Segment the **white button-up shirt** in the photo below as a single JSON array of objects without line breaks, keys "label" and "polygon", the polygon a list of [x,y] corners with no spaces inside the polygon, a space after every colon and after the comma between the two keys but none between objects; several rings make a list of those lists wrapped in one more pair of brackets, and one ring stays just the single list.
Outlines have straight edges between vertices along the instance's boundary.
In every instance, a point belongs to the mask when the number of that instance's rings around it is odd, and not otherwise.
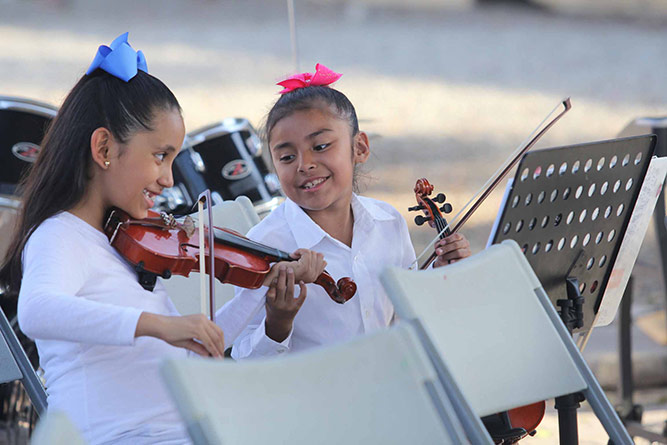
[{"label": "white button-up shirt", "polygon": [[[352,243],[350,247],[331,237],[314,222],[298,205],[288,199],[247,234],[252,239],[287,252],[292,252],[298,248],[305,248],[322,253],[327,263],[327,270],[335,280],[344,277],[351,277],[357,285],[357,292],[354,297],[343,305],[335,303],[319,285],[307,284],[308,296],[295,318],[292,331],[284,342],[278,343],[266,336],[264,307],[266,287],[254,290],[237,289],[234,299],[218,313],[218,322],[224,327],[224,319],[229,319],[236,308],[243,306],[245,314],[254,305],[257,309],[254,318],[233,344],[232,357],[239,359],[272,355],[340,342],[361,334],[372,332],[388,326],[394,314],[393,307],[379,280],[380,273],[387,266],[409,267],[416,258],[405,220],[393,207],[386,203],[369,198],[353,195],[352,208],[354,219]],[[226,339],[231,342],[236,333],[230,332],[230,339],[226,333]]]}]

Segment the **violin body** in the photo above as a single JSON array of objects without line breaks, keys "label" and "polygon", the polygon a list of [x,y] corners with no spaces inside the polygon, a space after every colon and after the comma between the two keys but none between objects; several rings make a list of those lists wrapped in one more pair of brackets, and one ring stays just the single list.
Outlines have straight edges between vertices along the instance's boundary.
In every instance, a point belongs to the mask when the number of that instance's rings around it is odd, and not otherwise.
[{"label": "violin body", "polygon": [[536,430],[544,417],[546,408],[546,402],[542,401],[512,409],[508,411],[509,420],[512,426],[518,426],[525,429],[530,434]]},{"label": "violin body", "polygon": [[[104,226],[105,233],[113,246],[139,271],[151,272],[167,279],[174,274],[187,277],[192,270],[198,270],[200,253],[198,229],[176,222],[168,216],[149,211],[149,217],[143,220],[134,220],[126,213],[115,208],[108,216]],[[262,286],[265,278],[271,269],[271,263],[278,261],[295,261],[289,254],[254,242],[232,230],[214,227],[215,238],[213,252],[215,278],[222,282],[250,289],[256,289]],[[352,298],[356,292],[356,285],[350,278],[344,277],[336,282],[325,270],[314,283],[323,287],[332,299],[341,304]],[[209,248],[205,245],[206,264],[209,264]]]},{"label": "violin body", "polygon": [[[199,238],[197,228],[189,238],[183,229],[163,227],[150,224],[128,224],[131,219],[126,213],[114,209],[108,219],[104,229],[112,244],[133,266],[141,263],[142,269],[168,279],[173,274],[188,277],[191,271],[199,269]],[[216,277],[220,282],[233,284],[252,289],[258,288],[262,285],[264,277],[271,270],[269,258],[252,255],[236,247],[226,245],[224,249],[214,249],[214,268]],[[218,229],[240,237],[239,233],[226,229]]]}]

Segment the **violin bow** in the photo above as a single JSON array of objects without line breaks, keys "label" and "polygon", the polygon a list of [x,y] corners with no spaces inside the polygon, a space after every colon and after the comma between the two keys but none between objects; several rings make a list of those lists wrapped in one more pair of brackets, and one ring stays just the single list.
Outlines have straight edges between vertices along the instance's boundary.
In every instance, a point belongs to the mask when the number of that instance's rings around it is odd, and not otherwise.
[{"label": "violin bow", "polygon": [[[508,158],[505,162],[471,199],[463,207],[455,216],[452,220],[458,220],[451,233],[456,233],[467,221],[483,202],[499,184],[526,152],[530,150],[543,135],[566,113],[571,109],[571,105],[570,98],[568,97],[559,103],[531,133],[528,138],[537,132],[537,134],[530,140],[522,142],[519,146]],[[440,231],[436,237],[431,241],[417,258],[415,263],[440,239],[440,235],[450,228],[450,223]],[[426,261],[419,268],[420,270],[427,269],[438,255],[433,251]],[[548,120],[562,105],[564,109],[543,127],[542,127]],[[464,211],[465,213],[459,221],[458,218]],[[543,129],[538,132],[539,128]]]},{"label": "violin bow", "polygon": [[[198,208],[199,250],[200,284],[200,301],[201,313],[208,316],[214,322],[215,302],[215,276],[214,267],[215,259],[212,251],[214,242],[211,191],[207,189],[198,196]],[[204,217],[203,214],[205,202],[207,206],[208,232],[209,260],[209,293],[208,304],[206,297],[206,274],[205,255],[206,251],[205,242]]]}]

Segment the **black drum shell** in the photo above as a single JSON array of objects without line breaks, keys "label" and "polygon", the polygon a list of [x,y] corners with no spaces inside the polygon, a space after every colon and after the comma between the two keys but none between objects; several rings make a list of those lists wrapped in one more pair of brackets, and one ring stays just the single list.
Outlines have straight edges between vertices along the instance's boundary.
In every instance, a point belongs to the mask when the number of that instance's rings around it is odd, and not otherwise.
[{"label": "black drum shell", "polygon": [[23,176],[29,169],[39,151],[39,146],[50,124],[56,113],[56,108],[25,99],[0,96],[0,195],[15,195],[17,186]]},{"label": "black drum shell", "polygon": [[277,182],[267,183],[267,176],[272,174],[261,154],[261,146],[257,134],[247,121],[242,119],[232,119],[230,124],[227,120],[219,124],[192,133],[189,137],[194,142],[191,146],[193,150],[199,154],[204,164],[203,174],[206,182],[211,190],[219,193],[222,198],[226,200],[233,199],[241,195],[245,195],[255,204],[265,202],[277,197],[282,197],[282,193]]}]

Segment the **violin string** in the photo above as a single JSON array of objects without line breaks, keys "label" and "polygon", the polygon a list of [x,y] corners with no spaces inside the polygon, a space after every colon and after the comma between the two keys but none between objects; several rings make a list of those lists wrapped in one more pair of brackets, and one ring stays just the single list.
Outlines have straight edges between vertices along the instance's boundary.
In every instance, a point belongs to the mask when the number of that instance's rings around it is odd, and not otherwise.
[{"label": "violin string", "polygon": [[216,228],[214,230],[214,235],[217,240],[232,246],[254,250],[255,252],[276,257],[282,260],[292,260],[288,253],[282,251],[262,244],[252,240],[225,232]]},{"label": "violin string", "polygon": [[456,222],[463,213],[484,191],[490,185],[500,172],[502,172],[515,156],[522,151],[525,147],[539,131],[549,119],[560,107],[563,101],[562,101],[551,110],[551,111],[528,136],[505,160],[501,165],[484,184],[468,201],[455,215],[445,227],[441,229],[437,235],[429,242],[423,250],[416,258],[409,268],[412,271],[419,262],[431,249],[445,231],[451,227],[452,223]]},{"label": "violin string", "polygon": [[[228,245],[238,247],[242,249],[249,249],[261,254],[273,256],[278,258],[281,260],[293,261],[290,254],[247,238],[228,233],[215,227],[213,232],[215,239]],[[198,218],[192,218],[196,225],[198,222]]]}]

